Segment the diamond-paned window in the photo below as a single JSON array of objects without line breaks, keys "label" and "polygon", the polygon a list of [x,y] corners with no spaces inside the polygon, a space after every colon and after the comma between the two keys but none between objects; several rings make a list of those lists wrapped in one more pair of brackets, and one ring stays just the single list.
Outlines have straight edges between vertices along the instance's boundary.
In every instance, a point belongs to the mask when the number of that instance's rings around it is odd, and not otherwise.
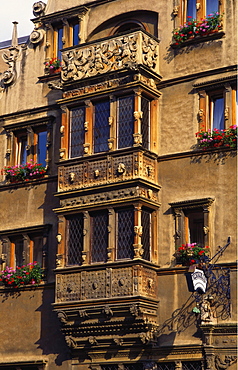
[{"label": "diamond-paned window", "polygon": [[131,209],[122,209],[117,211],[117,259],[124,259],[131,258],[131,260],[134,256],[133,244],[134,240],[134,212],[133,208],[129,208]]},{"label": "diamond-paned window", "polygon": [[182,362],[182,370],[202,370],[202,365],[201,361],[191,361],[187,362]]},{"label": "diamond-paned window", "polygon": [[82,260],[83,242],[83,215],[84,214],[80,213],[79,214],[71,216],[71,217],[67,219],[67,265],[72,265],[81,264]]},{"label": "diamond-paned window", "polygon": [[141,99],[141,109],[143,113],[141,121],[141,126],[142,142],[142,146],[147,149],[149,149],[149,145],[150,145],[149,141],[150,131],[150,102],[147,98],[143,97]]},{"label": "diamond-paned window", "polygon": [[118,148],[124,148],[133,146],[134,121],[134,96],[125,96],[127,97],[122,97],[118,98],[117,105],[117,112],[118,132]]},{"label": "diamond-paned window", "polygon": [[108,236],[108,214],[107,210],[103,210],[103,211],[96,212],[91,214],[91,254],[92,262],[106,262],[107,258]]},{"label": "diamond-paned window", "polygon": [[158,363],[157,366],[157,370],[175,370],[175,363],[171,362],[167,362],[169,363]]},{"label": "diamond-paned window", "polygon": [[94,108],[94,153],[102,152],[108,150],[108,140],[110,136],[110,128],[109,124],[108,119],[110,115],[110,103],[109,101],[105,101],[103,102],[99,102],[95,103]]},{"label": "diamond-paned window", "polygon": [[143,259],[148,260],[150,260],[151,240],[151,212],[145,209],[142,210],[141,218],[142,230],[142,234],[141,241],[144,252],[143,253]]},{"label": "diamond-paned window", "polygon": [[70,142],[69,157],[72,158],[78,157],[83,155],[84,151],[83,145],[84,143],[84,136],[85,130],[84,132],[85,112],[85,108],[83,107],[79,107],[71,109],[70,114]]}]

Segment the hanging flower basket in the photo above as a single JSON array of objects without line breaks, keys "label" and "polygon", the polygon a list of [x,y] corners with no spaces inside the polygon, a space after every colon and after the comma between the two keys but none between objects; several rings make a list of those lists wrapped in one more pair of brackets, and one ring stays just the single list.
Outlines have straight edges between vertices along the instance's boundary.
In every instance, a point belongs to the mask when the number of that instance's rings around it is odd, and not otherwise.
[{"label": "hanging flower basket", "polygon": [[185,244],[180,245],[182,246],[177,247],[176,251],[174,255],[178,264],[182,264],[184,266],[189,266],[202,263],[208,261],[208,255],[210,251],[210,250],[209,246],[201,247],[203,246],[198,246],[197,243],[193,243],[189,244]]}]

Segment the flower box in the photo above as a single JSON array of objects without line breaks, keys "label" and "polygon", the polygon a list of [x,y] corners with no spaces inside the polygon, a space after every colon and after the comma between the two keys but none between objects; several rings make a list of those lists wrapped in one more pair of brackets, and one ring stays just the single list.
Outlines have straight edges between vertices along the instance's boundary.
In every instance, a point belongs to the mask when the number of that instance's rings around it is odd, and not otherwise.
[{"label": "flower box", "polygon": [[40,164],[34,163],[36,164],[30,163],[26,163],[25,165],[7,166],[2,169],[2,174],[6,175],[6,180],[11,183],[15,183],[28,181],[44,177],[46,173],[46,168]]},{"label": "flower box", "polygon": [[61,63],[60,59],[56,58],[52,58],[50,61],[45,63],[46,71],[46,73],[53,74],[59,73],[61,70]]},{"label": "flower box", "polygon": [[10,267],[6,267],[6,269],[1,272],[0,277],[0,283],[6,287],[16,288],[19,288],[26,285],[35,285],[39,284],[42,279],[43,275],[41,267],[36,263],[38,262],[34,262],[20,267],[16,267],[16,269],[14,269]]},{"label": "flower box", "polygon": [[192,244],[187,243],[177,247],[174,256],[176,257],[176,261],[178,264],[182,264],[183,266],[187,266],[196,265],[208,261],[208,255],[210,251],[210,250],[209,246],[202,247],[202,246],[197,245],[197,243],[190,243]]},{"label": "flower box", "polygon": [[209,130],[208,131],[200,130],[202,131],[196,133],[196,137],[198,138],[198,147],[204,150],[211,148],[217,148],[221,147],[232,148],[236,148],[237,146],[237,127],[236,125],[232,125],[228,129],[222,130],[214,129],[213,131]]},{"label": "flower box", "polygon": [[178,28],[173,31],[173,40],[172,47],[180,47],[184,43],[190,40],[193,40],[206,38],[221,31],[222,27],[222,14],[216,12],[209,15],[203,19],[199,22],[195,19],[188,17],[188,20],[182,25]]}]

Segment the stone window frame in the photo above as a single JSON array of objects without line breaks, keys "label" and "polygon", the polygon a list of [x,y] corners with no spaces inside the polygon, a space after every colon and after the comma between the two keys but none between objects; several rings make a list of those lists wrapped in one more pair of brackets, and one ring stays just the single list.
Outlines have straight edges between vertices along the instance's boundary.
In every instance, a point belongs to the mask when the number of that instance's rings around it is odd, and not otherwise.
[{"label": "stone window frame", "polygon": [[[116,254],[116,234],[117,210],[124,209],[130,207],[134,209],[134,240],[133,247],[134,255],[133,259],[143,259],[143,247],[141,243],[142,235],[143,231],[141,218],[143,209],[149,210],[151,212],[150,235],[150,260],[147,262],[157,263],[157,208],[151,205],[148,205],[143,202],[133,202],[126,205],[118,205],[105,207],[101,208],[108,211],[108,223],[107,230],[108,234],[107,255],[107,259],[105,263],[130,260],[130,258],[122,259],[117,259]],[[73,212],[66,213],[58,216],[59,220],[58,225],[58,233],[57,237],[58,243],[58,251],[56,264],[58,268],[61,267],[69,267],[76,266],[100,264],[104,262],[92,262],[91,255],[91,233],[90,214],[101,210],[97,208],[93,208],[92,210],[79,210],[74,212],[73,214],[83,214],[83,243],[82,260],[81,264],[67,265],[67,219]]]},{"label": "stone window frame", "polygon": [[237,114],[236,107],[237,91],[237,87],[236,76],[227,80],[224,78],[206,82],[196,83],[193,85],[198,94],[199,104],[199,108],[197,116],[198,118],[198,126],[199,130],[207,131],[213,129],[212,122],[210,118],[212,115],[212,102],[213,98],[219,96],[223,97],[224,101],[224,129],[227,129],[231,126],[237,124]]},{"label": "stone window frame", "polygon": [[173,211],[175,223],[175,231],[174,235],[175,239],[175,247],[181,246],[181,245],[186,243],[186,228],[188,228],[188,224],[186,222],[186,211],[190,211],[195,210],[201,211],[202,210],[204,218],[204,224],[203,228],[204,234],[204,245],[208,245],[211,246],[211,236],[212,232],[211,221],[211,207],[215,198],[209,197],[207,198],[197,199],[181,201],[177,202],[169,203]]},{"label": "stone window frame", "polygon": [[19,137],[26,136],[27,140],[26,150],[27,154],[27,162],[33,161],[33,163],[37,162],[37,141],[38,133],[45,131],[46,133],[46,156],[45,160],[46,164],[46,169],[49,170],[50,166],[52,152],[51,148],[52,144],[52,130],[54,117],[48,117],[44,118],[21,122],[14,124],[8,124],[3,126],[5,130],[7,138],[6,161],[6,166],[12,166],[20,164],[17,162],[19,157],[18,148],[17,144]]},{"label": "stone window frame", "polygon": [[[93,153],[93,128],[94,106],[94,102],[109,100],[110,104],[110,114],[108,118],[108,122],[110,129],[110,136],[108,140],[108,152],[115,150],[118,150],[117,137],[118,124],[117,119],[117,102],[120,97],[134,95],[134,122],[133,147],[142,146],[142,138],[141,123],[143,119],[141,108],[141,101],[143,97],[150,101],[149,116],[149,151],[156,151],[157,144],[156,143],[157,138],[156,131],[156,127],[154,127],[153,122],[157,122],[157,112],[158,98],[141,89],[135,89],[133,90],[129,90],[122,92],[119,91],[109,95],[103,95],[99,97],[94,96],[89,100],[82,99],[75,102],[64,105],[61,106],[62,114],[62,121],[60,130],[61,134],[61,139],[60,160],[72,159],[69,157],[70,133],[70,110],[79,107],[85,107],[85,117],[84,128],[85,132],[84,141],[84,156],[101,153]],[[122,151],[124,148],[120,148]]]},{"label": "stone window frame", "polygon": [[47,268],[48,242],[51,225],[49,224],[35,226],[17,229],[1,231],[0,230],[1,251],[1,269],[4,270],[6,266],[10,267],[15,268],[15,240],[19,240],[22,239],[23,243],[23,247],[22,256],[23,264],[34,263],[34,237],[42,237],[41,266],[45,276]]}]

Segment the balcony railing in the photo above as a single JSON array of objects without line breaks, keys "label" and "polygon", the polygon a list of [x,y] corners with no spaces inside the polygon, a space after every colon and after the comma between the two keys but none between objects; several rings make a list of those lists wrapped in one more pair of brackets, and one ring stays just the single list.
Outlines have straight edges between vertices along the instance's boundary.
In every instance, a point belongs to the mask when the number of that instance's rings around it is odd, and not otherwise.
[{"label": "balcony railing", "polygon": [[107,155],[100,159],[93,159],[83,158],[80,163],[72,164],[72,163],[59,166],[59,176],[58,191],[60,192],[86,188],[96,186],[122,182],[123,181],[136,179],[140,178],[154,184],[158,184],[157,166],[157,162],[156,158],[148,153],[145,153],[141,151],[137,151],[124,154],[119,153],[112,155]]},{"label": "balcony railing", "polygon": [[149,298],[156,299],[157,285],[157,278],[156,273],[153,269],[138,265],[126,266],[118,268],[101,268],[96,270],[72,271],[60,273],[56,274],[56,303],[86,300],[104,299],[131,296],[143,296]]},{"label": "balcony railing", "polygon": [[91,77],[104,74],[109,72],[118,71],[128,68],[134,68],[139,65],[145,66],[155,73],[159,74],[159,65],[158,50],[159,40],[143,31],[135,31],[133,32],[118,36],[114,36],[106,39],[98,40],[96,42],[84,44],[84,45],[64,50],[62,53],[62,66],[61,77],[64,82],[69,82],[73,80],[80,80],[84,78]]}]

